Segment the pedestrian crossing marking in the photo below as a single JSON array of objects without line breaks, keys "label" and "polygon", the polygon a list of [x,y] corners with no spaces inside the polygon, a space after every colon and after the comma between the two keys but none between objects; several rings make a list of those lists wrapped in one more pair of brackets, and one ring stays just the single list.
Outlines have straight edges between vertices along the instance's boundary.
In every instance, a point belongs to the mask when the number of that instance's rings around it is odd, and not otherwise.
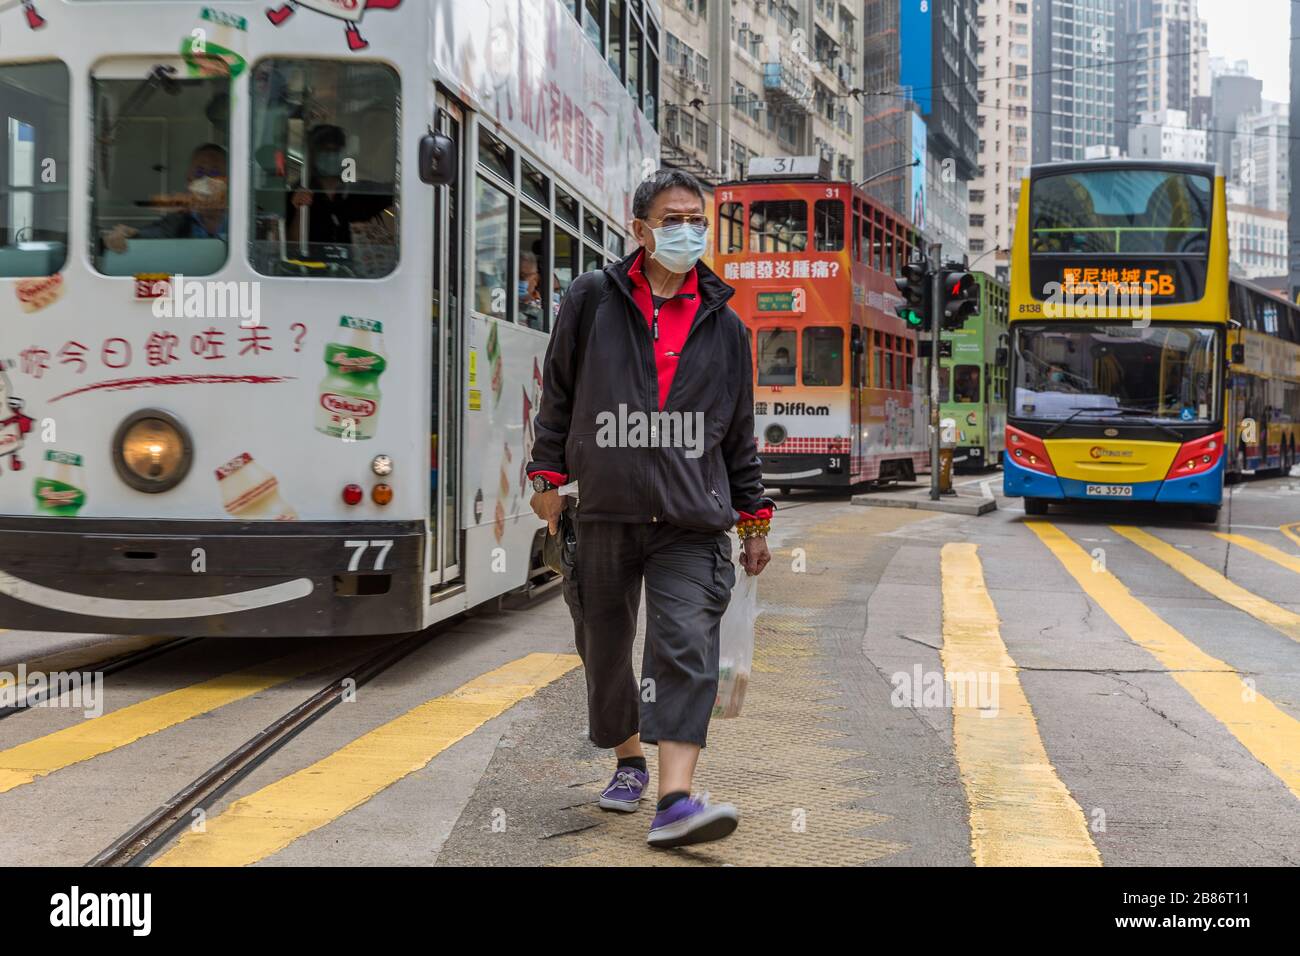
[{"label": "pedestrian crossing marking", "polygon": [[1169,544],[1138,528],[1130,526],[1111,526],[1113,530],[1148,552],[1218,599],[1275,628],[1300,643],[1300,615],[1272,603],[1240,586],[1212,568],[1193,558]]},{"label": "pedestrian crossing marking", "polygon": [[[1090,835],[1083,811],[1058,776],[1045,749],[1031,707],[1019,681],[1017,668],[1002,639],[997,614],[984,582],[981,564],[975,544],[949,543],[941,551],[943,623],[941,658],[949,686],[954,686],[953,715],[954,752],[969,805],[972,856],[977,866],[1101,866],[1101,857]],[[996,711],[992,713],[958,696],[954,682],[972,674],[996,677]]]},{"label": "pedestrian crossing marking", "polygon": [[0,752],[0,793],[5,793],[61,769],[117,749],[192,718],[320,669],[322,664],[318,650],[297,653],[235,671],[145,700],[15,746]]},{"label": "pedestrian crossing marking", "polygon": [[326,757],[234,802],[223,812],[208,820],[202,832],[188,832],[152,864],[162,866],[237,866],[254,864],[345,814],[408,775],[422,769],[433,758],[486,723],[577,667],[581,660],[574,654],[532,653],[478,677],[451,692],[428,701],[360,737]]},{"label": "pedestrian crossing marking", "polygon": [[1027,524],[1086,592],[1133,641],[1153,655],[1201,707],[1228,729],[1250,753],[1280,779],[1295,796],[1300,799],[1300,722],[1288,715],[1250,685],[1228,664],[1207,654],[1138,599],[1109,571],[1099,568],[1085,550],[1048,521],[1032,521]]},{"label": "pedestrian crossing marking", "polygon": [[1238,534],[1215,532],[1216,536],[1226,541],[1244,548],[1281,566],[1295,573],[1300,574],[1300,557],[1295,556],[1250,537]]}]

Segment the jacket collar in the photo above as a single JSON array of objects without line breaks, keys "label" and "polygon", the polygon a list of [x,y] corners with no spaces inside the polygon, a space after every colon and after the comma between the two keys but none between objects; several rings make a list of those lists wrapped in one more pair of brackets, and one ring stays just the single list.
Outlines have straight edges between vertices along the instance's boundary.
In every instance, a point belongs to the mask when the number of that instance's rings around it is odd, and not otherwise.
[{"label": "jacket collar", "polygon": [[[713,311],[725,304],[735,292],[701,261],[687,277],[683,284],[681,292],[694,291],[699,297],[699,314]],[[648,284],[641,270],[641,262],[644,252],[643,247],[639,247],[622,259],[604,267],[604,271],[620,288],[633,303],[633,285],[638,283]],[[631,276],[635,267],[636,277]],[[695,289],[687,288],[693,284]]]}]

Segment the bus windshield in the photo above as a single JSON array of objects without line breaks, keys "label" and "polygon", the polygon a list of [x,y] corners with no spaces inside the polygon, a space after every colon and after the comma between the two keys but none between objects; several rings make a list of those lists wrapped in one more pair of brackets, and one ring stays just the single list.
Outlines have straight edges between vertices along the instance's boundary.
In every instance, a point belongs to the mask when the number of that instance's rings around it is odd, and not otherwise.
[{"label": "bus windshield", "polygon": [[1016,332],[1014,416],[1052,420],[1114,420],[1124,415],[1202,424],[1217,421],[1220,384],[1219,338],[1214,328],[1183,325],[1135,326],[1131,324],[1100,325],[1054,323],[1047,325],[1020,325]]},{"label": "bus windshield", "polygon": [[1095,255],[1164,253],[1207,254],[1212,202],[1212,181],[1209,177],[1172,170],[1138,169],[1102,169],[1043,175],[1032,181],[1030,195],[1031,252]]}]

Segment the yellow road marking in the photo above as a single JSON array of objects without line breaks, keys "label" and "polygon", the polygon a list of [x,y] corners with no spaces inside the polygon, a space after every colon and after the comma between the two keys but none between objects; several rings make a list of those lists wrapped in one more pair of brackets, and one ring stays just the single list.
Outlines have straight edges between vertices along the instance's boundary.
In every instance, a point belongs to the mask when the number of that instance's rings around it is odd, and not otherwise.
[{"label": "yellow road marking", "polygon": [[1300,522],[1280,526],[1279,530],[1296,544],[1300,547]]},{"label": "yellow road marking", "polygon": [[114,750],[192,718],[321,668],[322,663],[319,651],[314,649],[258,664],[127,706],[0,752],[0,793],[5,793],[53,772]]},{"label": "yellow road marking", "polygon": [[0,688],[13,684],[20,663],[25,663],[27,672],[32,673],[38,672],[46,674],[61,671],[81,671],[89,665],[137,651],[175,639],[168,636],[133,636],[122,639],[112,639],[65,650],[37,660],[0,665]]},{"label": "yellow road marking", "polygon": [[162,866],[235,866],[256,863],[348,812],[406,776],[423,768],[431,759],[487,722],[579,665],[576,655],[533,653],[480,676],[447,694],[428,701],[357,739],[332,754],[237,801],[216,817],[208,820],[204,832],[188,832],[153,863]]},{"label": "yellow road marking", "polygon": [[1273,772],[1296,797],[1300,799],[1300,723],[1244,682],[1242,676],[1224,662],[1208,655],[1139,600],[1109,571],[1095,570],[1092,556],[1049,522],[1033,521],[1027,523],[1085,591],[1134,641],[1153,655],[1207,712],[1225,726],[1255,758]]},{"label": "yellow road marking", "polygon": [[1215,597],[1249,614],[1295,640],[1300,642],[1300,615],[1274,604],[1236,584],[1220,573],[1169,544],[1135,527],[1127,526],[1111,526],[1113,530],[1139,546]]},{"label": "yellow road marking", "polygon": [[[1018,679],[1018,671],[1001,637],[996,611],[987,591],[975,544],[948,543],[942,550],[943,647],[941,657],[953,695],[954,750],[970,808],[972,855],[977,866],[1101,866],[1101,858],[1088,830],[1083,811],[1057,775],[1044,748],[1032,710]],[[996,713],[990,717],[971,696],[958,693],[958,682],[967,691],[981,679],[996,687]]]},{"label": "yellow road marking", "polygon": [[1216,536],[1224,540],[1237,545],[1278,564],[1300,575],[1300,558],[1244,535],[1216,532]]}]

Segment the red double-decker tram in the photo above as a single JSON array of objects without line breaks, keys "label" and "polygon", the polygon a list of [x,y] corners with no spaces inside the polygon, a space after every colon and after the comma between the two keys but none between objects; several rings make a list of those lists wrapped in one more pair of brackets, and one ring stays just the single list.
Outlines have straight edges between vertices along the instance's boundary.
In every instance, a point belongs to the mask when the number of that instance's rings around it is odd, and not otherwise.
[{"label": "red double-decker tram", "polygon": [[749,330],[755,365],[755,421],[765,484],[778,489],[845,487],[872,481],[912,478],[929,469],[926,444],[928,405],[918,359],[918,336],[893,310],[902,302],[893,280],[921,240],[914,226],[849,183],[825,178],[816,157],[753,159],[747,179],[720,185],[715,192],[715,270],[738,291],[731,302]]}]

